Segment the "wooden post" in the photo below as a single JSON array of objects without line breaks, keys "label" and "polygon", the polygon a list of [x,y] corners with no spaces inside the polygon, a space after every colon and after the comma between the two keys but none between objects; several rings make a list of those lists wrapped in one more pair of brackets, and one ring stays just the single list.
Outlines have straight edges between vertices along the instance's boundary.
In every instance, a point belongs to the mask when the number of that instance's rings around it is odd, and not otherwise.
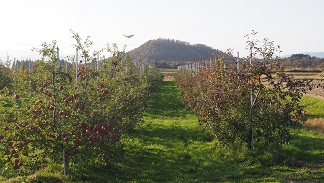
[{"label": "wooden post", "polygon": [[78,50],[76,47],[76,55],[75,59],[76,67],[76,75],[75,73],[76,80],[76,84],[78,80]]},{"label": "wooden post", "polygon": [[57,47],[57,58],[58,66],[59,70],[60,68],[61,64],[60,66],[59,52],[59,47]]},{"label": "wooden post", "polygon": [[[63,155],[64,171],[65,176],[68,172],[69,168],[68,158],[67,158],[64,145],[62,146],[63,150]],[[61,67],[59,55],[59,49],[57,46],[57,56],[59,71],[61,68]],[[54,77],[55,79],[55,72],[53,75],[53,84],[55,88],[55,82]],[[61,118],[62,124],[62,128],[64,128],[64,119]],[[61,97],[62,93],[62,91],[60,94]],[[59,74],[60,74],[60,72],[56,73]]]},{"label": "wooden post", "polygon": [[[254,93],[253,88],[253,82],[251,83],[250,96],[250,137],[249,148],[252,149],[253,147],[254,141],[253,137],[254,139],[253,128],[253,99],[254,101],[253,97]],[[252,58],[253,54],[252,52],[252,48],[250,48],[250,71],[252,68]],[[250,80],[252,79],[254,78],[250,78]]]},{"label": "wooden post", "polygon": [[31,71],[31,60],[29,58],[29,71]]},{"label": "wooden post", "polygon": [[239,75],[240,73],[240,69],[239,56],[239,52],[237,52],[237,62],[236,60],[237,66],[238,80],[240,79]]},{"label": "wooden post", "polygon": [[95,70],[99,70],[99,61],[100,57],[98,53],[97,60],[97,69]]}]

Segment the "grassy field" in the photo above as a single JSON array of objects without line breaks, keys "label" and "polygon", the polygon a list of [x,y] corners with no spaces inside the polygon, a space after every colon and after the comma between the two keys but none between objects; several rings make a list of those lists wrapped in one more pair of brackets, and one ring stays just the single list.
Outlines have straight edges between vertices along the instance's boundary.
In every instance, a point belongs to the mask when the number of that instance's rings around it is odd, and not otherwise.
[{"label": "grassy field", "polygon": [[[263,152],[256,152],[248,154],[241,149],[227,149],[219,147],[217,142],[198,125],[196,116],[189,110],[185,109],[178,98],[179,92],[173,81],[164,81],[160,92],[153,96],[146,111],[143,124],[135,129],[129,136],[123,140],[123,149],[120,154],[119,160],[100,170],[90,167],[71,172],[68,176],[61,175],[62,165],[54,163],[48,167],[28,177],[17,177],[6,182],[9,182],[104,182],[208,182],[322,182],[324,178],[324,134],[302,127],[292,129],[293,139],[290,144],[284,145],[283,149],[279,151],[267,150]],[[312,99],[302,98],[307,110],[314,111]],[[315,117],[323,116],[324,111],[312,113]]]},{"label": "grassy field", "polygon": [[313,129],[318,131],[322,133],[324,133],[324,100],[322,99],[317,98],[308,96],[303,96],[301,100],[301,104],[304,106],[306,111],[308,115],[308,119],[304,125],[310,129]]},{"label": "grassy field", "polygon": [[301,100],[301,104],[305,107],[305,109],[309,115],[310,118],[324,118],[324,100],[308,96],[303,96]]}]

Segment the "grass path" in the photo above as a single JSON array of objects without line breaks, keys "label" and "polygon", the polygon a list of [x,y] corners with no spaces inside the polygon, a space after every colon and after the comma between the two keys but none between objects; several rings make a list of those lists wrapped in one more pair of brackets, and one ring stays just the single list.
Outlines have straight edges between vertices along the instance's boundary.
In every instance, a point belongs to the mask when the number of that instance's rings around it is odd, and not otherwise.
[{"label": "grass path", "polygon": [[[145,122],[132,133],[132,137],[127,140],[127,147],[125,157],[127,157],[127,163],[121,165],[123,172],[128,172],[128,174],[122,176],[124,180],[140,182],[200,182],[200,177],[208,177],[209,171],[213,174],[211,167],[215,167],[213,164],[212,150],[213,145],[212,138],[207,134],[198,125],[196,116],[190,111],[184,108],[178,98],[178,92],[174,82],[164,82],[160,92],[153,97],[149,104],[144,120]],[[210,180],[215,180],[212,176]]]}]

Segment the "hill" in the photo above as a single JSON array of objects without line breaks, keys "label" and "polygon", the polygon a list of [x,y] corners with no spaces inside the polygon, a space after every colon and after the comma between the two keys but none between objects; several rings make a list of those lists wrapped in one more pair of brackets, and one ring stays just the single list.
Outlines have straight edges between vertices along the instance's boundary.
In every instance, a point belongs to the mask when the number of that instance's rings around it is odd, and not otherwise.
[{"label": "hill", "polygon": [[190,43],[182,41],[170,39],[164,39],[160,38],[155,40],[150,40],[146,42],[140,46],[128,52],[134,60],[142,60],[146,61],[153,62],[159,65],[164,64],[167,62],[175,62],[194,61],[198,61],[212,58],[214,54],[219,54],[223,52],[205,45],[201,44],[197,44],[191,45]]},{"label": "hill", "polygon": [[320,58],[306,54],[293,54],[289,57],[287,57],[282,59],[282,63],[284,64],[287,69],[290,68],[295,68],[293,69],[300,68],[306,69],[309,68],[316,68],[320,70],[324,68],[324,58]]}]

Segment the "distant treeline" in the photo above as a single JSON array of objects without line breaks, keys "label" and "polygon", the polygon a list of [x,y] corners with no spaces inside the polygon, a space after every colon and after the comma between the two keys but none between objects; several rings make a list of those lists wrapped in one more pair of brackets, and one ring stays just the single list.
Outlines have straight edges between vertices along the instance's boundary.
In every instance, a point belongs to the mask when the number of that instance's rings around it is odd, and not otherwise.
[{"label": "distant treeline", "polygon": [[294,54],[289,57],[282,59],[281,62],[285,68],[311,68],[324,69],[324,58],[311,57],[310,55],[306,54]]}]

